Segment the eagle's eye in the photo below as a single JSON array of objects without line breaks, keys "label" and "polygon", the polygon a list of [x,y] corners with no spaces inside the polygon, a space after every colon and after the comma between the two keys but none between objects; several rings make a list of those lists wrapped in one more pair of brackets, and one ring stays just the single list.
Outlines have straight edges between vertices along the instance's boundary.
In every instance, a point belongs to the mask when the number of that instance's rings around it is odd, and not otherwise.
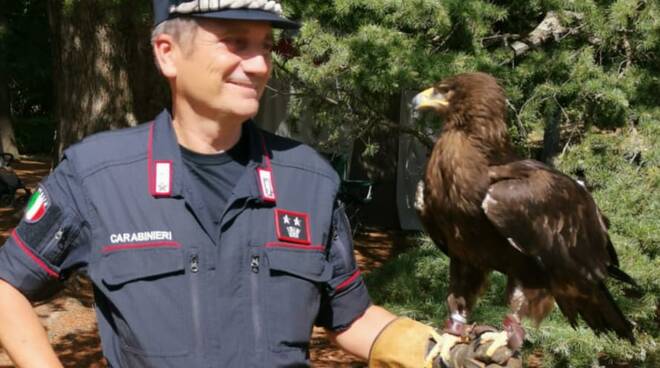
[{"label": "eagle's eye", "polygon": [[450,91],[450,86],[446,84],[442,84],[434,87],[434,88],[437,94],[438,93],[443,94],[443,95]]}]

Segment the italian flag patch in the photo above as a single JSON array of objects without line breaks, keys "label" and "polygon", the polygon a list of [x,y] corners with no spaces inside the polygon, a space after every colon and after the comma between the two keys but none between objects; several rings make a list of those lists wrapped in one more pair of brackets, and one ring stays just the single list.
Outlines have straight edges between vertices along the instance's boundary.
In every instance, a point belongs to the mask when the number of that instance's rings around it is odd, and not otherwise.
[{"label": "italian flag patch", "polygon": [[31,196],[27,206],[25,216],[25,220],[30,223],[35,223],[42,219],[48,209],[49,203],[48,197],[45,191],[42,187],[39,187],[38,191]]}]

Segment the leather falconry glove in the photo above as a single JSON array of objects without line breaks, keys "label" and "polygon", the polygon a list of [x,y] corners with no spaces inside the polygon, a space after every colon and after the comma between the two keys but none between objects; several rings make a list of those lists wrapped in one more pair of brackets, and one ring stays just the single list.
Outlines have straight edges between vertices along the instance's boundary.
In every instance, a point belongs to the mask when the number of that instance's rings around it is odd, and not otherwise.
[{"label": "leather falconry glove", "polygon": [[[497,342],[480,338],[485,333],[498,331],[490,326],[476,326],[470,330],[467,336],[459,337],[447,334],[441,334],[431,327],[408,318],[401,317],[396,319],[386,326],[377,337],[371,349],[369,359],[369,368],[496,368],[500,367],[511,368],[522,368],[522,363],[517,353],[506,346],[499,346],[496,350],[490,349]],[[447,344],[448,340],[451,346],[447,349],[443,349],[443,344]]]}]

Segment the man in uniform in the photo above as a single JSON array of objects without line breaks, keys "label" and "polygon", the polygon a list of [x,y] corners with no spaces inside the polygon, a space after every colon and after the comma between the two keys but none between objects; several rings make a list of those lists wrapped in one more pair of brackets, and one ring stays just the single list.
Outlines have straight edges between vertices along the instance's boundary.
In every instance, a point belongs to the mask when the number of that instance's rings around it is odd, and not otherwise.
[{"label": "man in uniform", "polygon": [[18,367],[61,367],[29,302],[49,298],[72,271],[85,270],[93,282],[97,317],[104,355],[111,367],[259,367],[304,366],[309,364],[309,343],[313,325],[323,326],[341,348],[366,360],[376,340],[385,342],[372,353],[371,365],[400,358],[378,358],[392,349],[405,351],[405,358],[423,362],[434,342],[432,329],[410,320],[398,319],[384,309],[372,305],[354,258],[348,221],[336,197],[340,180],[332,168],[309,147],[259,130],[252,121],[272,69],[273,28],[295,28],[299,25],[283,17],[279,2],[270,0],[179,1],[175,0],[154,0],[155,28],[151,39],[157,65],[171,87],[172,111],[165,110],[152,121],[133,128],[94,135],[68,149],[58,167],[40,185],[30,202],[24,217],[0,251],[0,341]]}]

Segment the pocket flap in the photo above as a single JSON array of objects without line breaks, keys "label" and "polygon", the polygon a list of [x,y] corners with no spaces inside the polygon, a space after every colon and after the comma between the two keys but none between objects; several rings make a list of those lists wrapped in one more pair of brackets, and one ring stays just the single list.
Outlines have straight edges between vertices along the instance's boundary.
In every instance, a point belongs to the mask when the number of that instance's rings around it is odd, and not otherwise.
[{"label": "pocket flap", "polygon": [[332,266],[327,262],[323,253],[317,252],[312,252],[304,250],[295,250],[275,248],[270,248],[266,250],[271,272],[273,271],[286,273],[315,282],[326,282],[330,280],[332,273]]},{"label": "pocket flap", "polygon": [[119,286],[131,281],[175,273],[184,272],[185,266],[183,252],[182,248],[145,248],[120,251],[104,254],[100,267],[101,276],[106,285]]}]

